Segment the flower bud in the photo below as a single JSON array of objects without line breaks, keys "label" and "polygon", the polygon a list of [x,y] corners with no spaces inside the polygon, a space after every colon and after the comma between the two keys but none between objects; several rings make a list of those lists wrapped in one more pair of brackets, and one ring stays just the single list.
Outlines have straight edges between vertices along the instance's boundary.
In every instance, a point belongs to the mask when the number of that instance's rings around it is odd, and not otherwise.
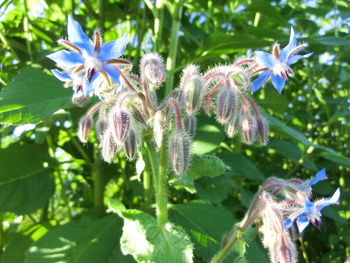
[{"label": "flower bud", "polygon": [[233,117],[235,113],[236,109],[236,97],[234,91],[230,88],[225,88],[218,94],[217,98],[217,102],[216,115],[217,119],[220,123],[225,124],[229,122]]},{"label": "flower bud", "polygon": [[153,123],[153,135],[157,146],[159,149],[162,145],[163,141],[164,133],[166,130],[166,118],[163,113],[162,111],[157,111],[154,116]]},{"label": "flower bud", "polygon": [[125,137],[124,144],[124,151],[126,156],[129,160],[133,160],[136,154],[137,145],[136,132],[133,130],[135,129],[130,129],[127,136]]},{"label": "flower bud", "polygon": [[86,143],[88,139],[90,131],[91,131],[92,123],[92,117],[89,115],[84,115],[80,120],[79,122],[78,135],[79,138],[82,143]]},{"label": "flower bud", "polygon": [[75,92],[73,95],[72,99],[72,103],[75,104],[80,107],[84,107],[87,103],[89,99],[89,97],[85,97],[83,93],[81,92]]},{"label": "flower bud", "polygon": [[226,127],[226,133],[229,138],[233,138],[236,133],[237,133],[238,129],[238,123],[237,119],[238,119],[237,117],[233,117],[228,123]]},{"label": "flower bud", "polygon": [[189,165],[190,153],[190,146],[191,142],[190,138],[186,132],[180,131],[176,131],[170,136],[169,141],[169,150],[170,152],[169,157],[171,158],[171,162],[174,173],[179,176],[185,173]]},{"label": "flower bud", "polygon": [[192,114],[198,112],[201,106],[203,98],[203,81],[201,78],[197,67],[193,65],[188,65],[183,71],[183,76],[181,80],[180,87],[181,90],[183,91],[185,104],[185,108],[188,114]]},{"label": "flower bud", "polygon": [[196,128],[197,120],[195,116],[193,115],[187,115],[189,116],[185,116],[183,120],[184,130],[188,133],[191,138],[194,138],[196,132]]},{"label": "flower bud", "polygon": [[109,127],[111,128],[112,134],[114,140],[119,143],[119,142],[123,141],[128,132],[130,128],[130,114],[126,111],[118,108],[114,108],[111,112],[109,118]]},{"label": "flower bud", "polygon": [[100,118],[96,121],[95,125],[96,133],[98,137],[99,140],[102,141],[103,136],[108,126],[108,124],[106,120],[101,118]]},{"label": "flower bud", "polygon": [[120,147],[114,141],[112,135],[112,131],[109,129],[107,129],[104,133],[102,140],[102,149],[101,151],[103,159],[108,163],[111,163],[115,155],[119,150]]},{"label": "flower bud", "polygon": [[134,119],[138,121],[139,123],[143,124],[144,127],[148,126],[147,125],[144,117],[140,110],[136,107],[132,105]]},{"label": "flower bud", "polygon": [[249,88],[250,84],[250,74],[245,71],[239,68],[236,68],[236,69],[230,72],[227,77],[229,79],[233,86],[239,87],[245,89],[245,90]]},{"label": "flower bud", "polygon": [[249,111],[246,112],[244,112],[242,113],[240,122],[242,135],[243,137],[244,143],[248,144],[252,144],[254,142],[255,138],[255,130],[256,132],[255,122],[252,115]]},{"label": "flower bud", "polygon": [[164,64],[162,58],[156,53],[151,52],[146,54],[142,57],[140,65],[141,69],[141,76],[143,81],[147,81],[154,85],[158,87],[164,82],[166,74]]},{"label": "flower bud", "polygon": [[257,129],[257,138],[259,143],[263,145],[266,145],[268,141],[268,137],[269,127],[266,119],[260,116],[259,117],[256,121]]}]

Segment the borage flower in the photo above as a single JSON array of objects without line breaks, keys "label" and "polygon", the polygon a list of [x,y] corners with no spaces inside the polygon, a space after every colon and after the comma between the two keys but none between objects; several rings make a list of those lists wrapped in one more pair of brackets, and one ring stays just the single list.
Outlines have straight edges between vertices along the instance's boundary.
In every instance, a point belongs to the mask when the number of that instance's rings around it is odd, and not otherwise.
[{"label": "borage flower", "polygon": [[272,54],[266,52],[260,51],[255,52],[256,56],[255,60],[261,68],[257,71],[263,71],[259,77],[253,81],[252,86],[251,92],[253,93],[260,89],[261,87],[265,85],[266,81],[270,78],[275,89],[280,93],[281,93],[284,87],[285,83],[289,76],[293,76],[294,74],[290,66],[295,63],[302,58],[306,58],[310,57],[313,53],[309,53],[304,55],[295,55],[300,51],[308,45],[305,43],[298,45],[297,40],[295,36],[293,28],[291,29],[289,44],[281,50],[278,43],[274,44],[272,50]]},{"label": "borage flower", "polygon": [[300,212],[291,214],[288,218],[284,220],[284,225],[286,229],[289,229],[293,224],[295,220],[300,233],[302,233],[304,229],[308,226],[310,222],[315,226],[319,228],[321,224],[321,210],[326,207],[330,205],[338,204],[340,196],[340,187],[335,192],[332,197],[328,198],[323,198],[318,200],[313,203],[308,200],[304,200],[304,203],[302,207],[303,210]]},{"label": "borage flower", "polygon": [[58,40],[58,43],[71,51],[61,50],[48,55],[48,57],[57,63],[57,65],[65,70],[64,72],[56,71],[52,73],[59,79],[66,82],[73,78],[72,75],[83,71],[82,82],[82,90],[85,97],[92,93],[100,82],[98,80],[101,75],[108,85],[110,85],[114,82],[118,84],[120,83],[120,75],[117,66],[119,64],[131,65],[129,61],[121,59],[118,59],[124,52],[126,45],[126,35],[116,40],[102,44],[102,39],[100,31],[95,29],[93,36],[93,42],[84,32],[79,23],[70,16],[68,16],[68,40],[62,39]]}]

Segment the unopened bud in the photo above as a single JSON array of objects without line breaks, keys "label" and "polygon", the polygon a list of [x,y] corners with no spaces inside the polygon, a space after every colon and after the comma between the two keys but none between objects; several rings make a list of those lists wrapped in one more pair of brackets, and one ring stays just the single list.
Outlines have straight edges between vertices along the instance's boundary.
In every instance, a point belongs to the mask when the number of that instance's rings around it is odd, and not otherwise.
[{"label": "unopened bud", "polygon": [[100,140],[102,141],[103,136],[108,126],[108,124],[106,120],[101,118],[100,120],[100,118],[96,121],[95,125],[96,131],[96,133],[99,139]]},{"label": "unopened bud", "polygon": [[130,117],[129,113],[123,110],[116,108],[111,111],[109,118],[109,126],[111,129],[113,138],[115,142],[119,142],[123,141],[129,130],[130,126]]},{"label": "unopened bud", "polygon": [[184,126],[184,130],[188,133],[191,138],[194,138],[196,132],[196,128],[197,120],[195,116],[193,115],[187,115],[189,116],[185,116],[183,122]]},{"label": "unopened bud", "polygon": [[260,116],[259,117],[256,121],[257,129],[257,138],[260,144],[266,145],[268,141],[268,137],[269,127],[266,119]]},{"label": "unopened bud", "polygon": [[227,135],[229,138],[233,138],[236,133],[237,133],[238,129],[238,122],[237,120],[238,118],[234,116],[228,123],[226,127],[226,131]]},{"label": "unopened bud", "polygon": [[201,78],[197,67],[193,65],[189,65],[183,70],[183,74],[180,85],[180,89],[183,91],[185,104],[185,108],[188,114],[192,114],[198,112],[201,106],[203,98],[203,81]]},{"label": "unopened bud", "polygon": [[80,120],[79,122],[78,135],[79,138],[82,143],[86,143],[88,139],[90,131],[91,131],[92,123],[92,119],[90,115],[84,115]]},{"label": "unopened bud", "polygon": [[137,107],[133,106],[132,107],[133,111],[133,115],[135,119],[136,120],[142,124],[146,127],[147,125],[144,117],[140,110]]},{"label": "unopened bud", "polygon": [[79,92],[75,92],[73,95],[72,99],[72,103],[75,104],[80,107],[84,107],[87,103],[89,99],[89,97],[85,97],[83,93],[81,91]]},{"label": "unopened bud", "polygon": [[250,86],[250,74],[245,71],[239,68],[237,68],[228,74],[228,78],[233,85],[234,86],[245,89],[248,89]]},{"label": "unopened bud", "polygon": [[190,146],[191,142],[190,138],[186,132],[180,131],[176,131],[170,136],[169,141],[169,148],[172,167],[175,174],[179,176],[185,173],[189,165],[190,153]]},{"label": "unopened bud", "polygon": [[136,154],[137,144],[136,132],[132,129],[130,129],[127,136],[125,137],[124,144],[124,151],[126,156],[129,160],[133,160]]},{"label": "unopened bud", "polygon": [[243,137],[244,143],[248,144],[252,144],[254,142],[255,138],[255,131],[256,129],[254,120],[252,115],[249,111],[242,113],[240,122],[242,135]]},{"label": "unopened bud", "polygon": [[166,74],[164,64],[162,58],[156,53],[151,52],[144,55],[141,60],[141,75],[143,80],[149,82],[154,85],[158,87],[164,82]]},{"label": "unopened bud", "polygon": [[162,146],[164,134],[166,130],[166,118],[163,113],[162,111],[157,111],[154,116],[153,125],[153,134],[157,147],[159,148]]},{"label": "unopened bud", "polygon": [[108,163],[111,163],[115,155],[119,150],[119,148],[118,144],[115,143],[113,139],[111,130],[109,129],[107,129],[104,134],[103,136],[102,143],[102,149],[101,151],[103,159]]},{"label": "unopened bud", "polygon": [[235,114],[236,108],[236,99],[235,92],[230,88],[225,88],[218,94],[217,101],[216,116],[218,121],[223,124],[227,123],[232,119],[234,114]]}]

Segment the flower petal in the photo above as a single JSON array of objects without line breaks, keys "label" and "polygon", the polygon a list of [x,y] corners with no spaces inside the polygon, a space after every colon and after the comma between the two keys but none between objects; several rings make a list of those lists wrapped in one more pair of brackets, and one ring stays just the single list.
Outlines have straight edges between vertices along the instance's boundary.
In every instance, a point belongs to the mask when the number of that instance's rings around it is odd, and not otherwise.
[{"label": "flower petal", "polygon": [[78,43],[91,42],[90,38],[86,35],[82,29],[81,25],[74,19],[70,16],[68,16],[68,38],[70,42],[74,43]]},{"label": "flower petal", "polygon": [[58,66],[69,69],[71,69],[75,67],[80,64],[83,64],[84,62],[83,58],[82,57],[79,53],[75,52],[70,52],[65,50],[61,50],[47,55],[47,57],[56,62]]},{"label": "flower petal", "polygon": [[56,69],[52,69],[51,71],[54,76],[58,79],[63,82],[66,82],[72,80],[72,79],[69,73],[65,71],[60,71]]},{"label": "flower petal", "polygon": [[338,204],[338,203],[340,196],[340,188],[338,188],[335,192],[331,198],[325,198],[315,202],[316,203],[316,207],[318,211],[320,211],[324,208],[330,205]]},{"label": "flower petal", "polygon": [[100,82],[99,76],[100,78],[100,72],[96,72],[90,81],[85,77],[84,76],[83,87],[83,92],[85,97],[89,96],[92,92],[93,93],[98,86]]},{"label": "flower petal", "polygon": [[293,27],[291,27],[290,36],[289,42],[287,46],[282,49],[280,55],[280,59],[282,62],[286,62],[286,58],[287,58],[289,53],[297,46],[297,39],[296,39]]},{"label": "flower petal", "polygon": [[276,61],[276,58],[271,54],[266,52],[260,51],[256,51],[255,54],[256,54],[256,58],[255,59],[258,64],[262,67],[273,68],[274,66],[278,61]]},{"label": "flower petal", "polygon": [[326,180],[327,178],[326,174],[326,170],[325,168],[316,173],[315,177],[311,180],[310,181],[308,184],[310,186],[311,186],[318,183],[318,182],[322,180]]},{"label": "flower petal", "polygon": [[108,42],[102,45],[102,46],[99,50],[99,57],[103,60],[108,60],[117,58],[121,56],[124,52],[126,47],[127,41],[127,34],[124,35],[124,36],[116,40]]},{"label": "flower petal", "polygon": [[289,218],[288,218],[284,220],[284,227],[285,229],[289,229],[293,224],[293,220],[292,220]]},{"label": "flower petal", "polygon": [[296,220],[296,221],[298,228],[299,232],[302,233],[305,228],[309,225],[310,221],[307,216],[299,216]]},{"label": "flower petal", "polygon": [[269,71],[263,71],[265,72],[261,73],[259,77],[254,80],[252,84],[251,93],[253,93],[260,89],[263,85],[264,87],[265,82],[267,79],[271,74],[271,72]]},{"label": "flower petal", "polygon": [[306,214],[312,214],[314,210],[314,204],[308,200],[304,200],[304,209],[303,213]]},{"label": "flower petal", "polygon": [[287,62],[287,65],[291,65],[295,63],[299,60],[303,58],[307,58],[311,56],[314,53],[307,53],[309,54],[301,55],[295,55],[289,58]]},{"label": "flower petal", "polygon": [[274,87],[281,95],[281,93],[284,87],[286,81],[284,79],[277,75],[272,74],[271,76],[271,80]]},{"label": "flower petal", "polygon": [[118,84],[120,84],[120,75],[119,71],[113,66],[111,65],[107,65],[103,67],[103,69],[111,79],[114,82]]}]

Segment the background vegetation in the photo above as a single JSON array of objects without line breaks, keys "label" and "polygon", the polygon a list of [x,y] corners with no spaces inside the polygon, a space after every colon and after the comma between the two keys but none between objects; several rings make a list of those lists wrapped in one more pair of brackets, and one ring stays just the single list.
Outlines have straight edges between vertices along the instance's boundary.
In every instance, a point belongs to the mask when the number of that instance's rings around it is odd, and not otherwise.
[{"label": "background vegetation", "polygon": [[[324,1],[247,1],[199,0],[195,1],[137,0],[120,1],[56,0],[8,0],[0,3],[0,121],[1,125],[0,166],[0,262],[133,262],[133,258],[122,256],[119,245],[123,222],[117,215],[104,213],[111,197],[114,209],[122,204],[128,209],[135,208],[154,213],[149,197],[145,196],[142,180],[142,161],[127,162],[121,154],[111,166],[99,161],[98,143],[93,135],[85,146],[77,140],[77,122],[86,109],[77,108],[71,104],[72,89],[64,89],[62,84],[50,75],[48,69],[55,68],[55,64],[44,56],[60,49],[55,41],[66,34],[66,18],[69,13],[79,22],[90,37],[95,27],[100,27],[107,42],[128,33],[130,41],[124,56],[135,64],[135,74],[140,57],[147,51],[157,51],[167,60],[170,73],[167,88],[176,87],[181,69],[190,63],[197,63],[203,71],[211,66],[233,62],[241,57],[253,55],[254,50],[270,50],[270,46],[278,39],[282,47],[288,42],[290,26],[293,26],[300,40],[310,43],[307,52],[313,52],[313,56],[294,65],[295,77],[287,83],[281,96],[269,84],[253,96],[265,112],[271,125],[270,141],[267,146],[241,145],[239,140],[226,138],[222,127],[213,120],[203,115],[199,121],[199,129],[193,145],[193,153],[198,155],[209,154],[220,157],[229,168],[213,172],[206,162],[204,170],[196,171],[198,176],[191,187],[183,187],[172,177],[169,198],[171,205],[169,220],[185,228],[194,244],[195,262],[207,262],[219,247],[223,234],[229,231],[234,223],[241,219],[259,185],[269,176],[309,178],[322,168],[326,168],[329,179],[320,183],[314,188],[317,196],[330,196],[339,184],[342,190],[340,206],[325,208],[321,232],[316,228],[308,228],[298,244],[300,262],[345,262],[350,253],[350,190],[349,186],[350,156],[350,86],[350,3],[344,0]],[[245,256],[240,259],[250,262],[268,262],[267,253],[261,246],[258,236],[253,235]],[[93,183],[97,174],[103,174],[103,182],[99,185]]]}]

